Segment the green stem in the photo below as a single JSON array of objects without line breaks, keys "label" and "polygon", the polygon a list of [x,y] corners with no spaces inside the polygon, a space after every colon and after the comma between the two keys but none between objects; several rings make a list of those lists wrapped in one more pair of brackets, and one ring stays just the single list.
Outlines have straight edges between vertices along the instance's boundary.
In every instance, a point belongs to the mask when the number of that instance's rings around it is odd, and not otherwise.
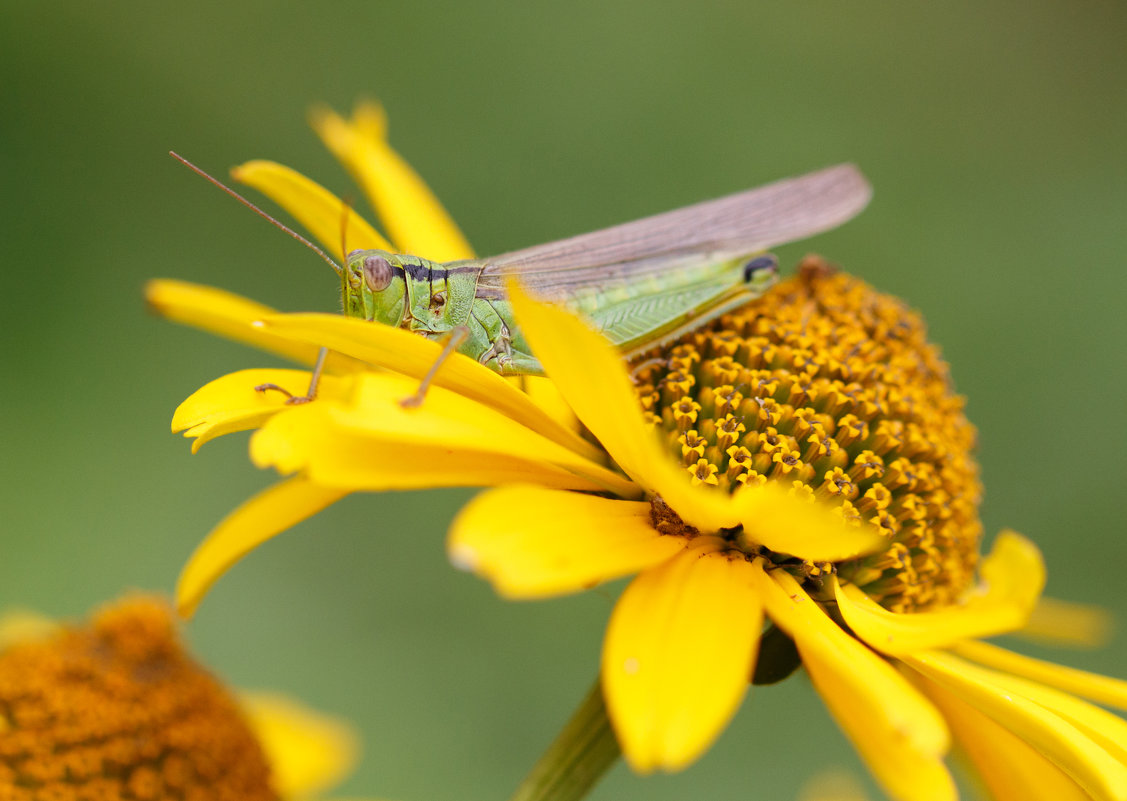
[{"label": "green stem", "polygon": [[600,682],[596,681],[589,693],[556,739],[539,760],[511,797],[509,801],[576,801],[583,798],[602,776],[615,762],[621,753],[607,715]]}]

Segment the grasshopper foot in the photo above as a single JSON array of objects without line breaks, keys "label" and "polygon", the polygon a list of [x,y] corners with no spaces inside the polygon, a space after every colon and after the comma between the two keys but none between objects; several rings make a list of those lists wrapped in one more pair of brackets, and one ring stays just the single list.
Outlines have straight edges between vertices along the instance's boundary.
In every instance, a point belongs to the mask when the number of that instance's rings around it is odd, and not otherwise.
[{"label": "grasshopper foot", "polygon": [[263,393],[270,391],[277,391],[287,396],[286,405],[300,405],[312,401],[316,396],[320,378],[328,352],[323,346],[319,351],[311,376],[310,383],[306,394],[301,396],[295,396],[288,390],[274,383],[261,384],[254,387],[255,392]]},{"label": "grasshopper foot", "polygon": [[309,395],[295,396],[288,390],[276,384],[270,383],[256,385],[253,391],[264,394],[269,391],[276,391],[284,394],[286,398],[285,405],[298,405],[306,403],[313,400],[313,396]]}]

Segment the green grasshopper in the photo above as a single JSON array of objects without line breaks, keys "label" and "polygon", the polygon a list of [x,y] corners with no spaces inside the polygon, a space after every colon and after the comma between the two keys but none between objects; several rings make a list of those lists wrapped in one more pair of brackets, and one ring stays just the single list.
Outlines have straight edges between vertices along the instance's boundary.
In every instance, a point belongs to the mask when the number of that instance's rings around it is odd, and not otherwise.
[{"label": "green grasshopper", "polygon": [[581,314],[629,359],[665,344],[762,294],[778,278],[775,257],[757,255],[772,247],[813,235],[844,223],[862,210],[871,196],[870,186],[855,166],[846,164],[609,228],[494,257],[441,263],[379,250],[357,250],[349,253],[342,282],[346,315],[404,328],[436,340],[453,341],[455,349],[503,375],[544,375],[514,316],[503,283],[511,275],[537,297],[562,304]]},{"label": "green grasshopper", "polygon": [[[491,257],[441,263],[380,250],[355,250],[348,254],[344,270],[320,249],[176,153],[169,154],[319,254],[341,276],[344,312],[350,316],[404,328],[447,345],[424,379],[417,394],[403,403],[417,406],[441,362],[455,349],[503,375],[544,375],[544,371],[518,326],[505,290],[505,280],[512,276],[539,298],[561,303],[582,315],[629,359],[661,346],[762,294],[778,279],[775,257],[761,254],[769,248],[811,236],[847,222],[868,204],[872,188],[854,165],[845,164],[579,236]],[[298,397],[276,385],[261,385],[258,391],[277,390],[289,396],[289,403],[308,402],[315,394],[326,351],[321,349],[307,395]]]}]

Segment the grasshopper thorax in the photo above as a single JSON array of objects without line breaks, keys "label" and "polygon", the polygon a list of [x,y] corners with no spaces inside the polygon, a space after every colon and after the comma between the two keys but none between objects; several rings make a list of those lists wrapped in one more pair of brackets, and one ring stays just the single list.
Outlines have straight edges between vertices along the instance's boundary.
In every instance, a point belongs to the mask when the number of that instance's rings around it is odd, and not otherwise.
[{"label": "grasshopper thorax", "polygon": [[400,327],[407,309],[407,294],[405,261],[411,258],[381,250],[354,250],[348,254],[345,272],[342,282],[342,305],[346,315]]}]

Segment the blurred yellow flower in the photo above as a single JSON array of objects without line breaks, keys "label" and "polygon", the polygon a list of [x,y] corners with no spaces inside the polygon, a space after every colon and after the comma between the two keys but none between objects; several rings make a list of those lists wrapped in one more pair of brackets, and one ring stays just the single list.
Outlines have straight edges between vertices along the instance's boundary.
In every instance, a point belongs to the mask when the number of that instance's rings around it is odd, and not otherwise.
[{"label": "blurred yellow flower", "polygon": [[[940,801],[957,797],[945,759],[953,736],[996,799],[1067,798],[1127,799],[1127,722],[1079,698],[1127,708],[1127,683],[1032,660],[978,641],[1022,628],[1036,607],[1045,579],[1040,552],[1023,536],[1004,531],[981,563],[974,433],[918,316],[855,279],[808,259],[795,279],[627,371],[615,351],[575,317],[509,286],[514,312],[550,380],[529,393],[460,354],[442,367],[421,409],[399,406],[438,355],[438,345],[400,330],[332,314],[282,314],[215,290],[158,280],[149,286],[149,300],[163,314],[310,364],[321,345],[334,352],[316,403],[294,406],[252,390],[264,382],[304,389],[305,371],[249,370],[216,379],[179,407],[172,426],[200,444],[223,433],[252,428],[251,459],[291,477],[233,511],[198,548],[182,575],[177,603],[189,613],[214,581],[248,550],[350,492],[440,486],[494,486],[464,508],[451,529],[449,551],[455,564],[484,576],[507,598],[541,598],[580,590],[638,572],[617,603],[604,642],[601,676],[607,710],[625,758],[639,772],[681,769],[707,749],[737,709],[753,676],[765,683],[800,665],[889,796],[908,801]],[[417,177],[386,144],[383,113],[363,106],[351,122],[321,111],[314,125],[359,179],[399,246],[436,260],[471,256],[460,234]],[[253,161],[233,173],[282,204],[331,249],[339,237],[341,204],[325,190],[280,165]],[[368,225],[349,219],[347,239],[353,247],[389,247]]]},{"label": "blurred yellow flower", "polygon": [[357,755],[357,738],[350,726],[274,694],[233,695],[191,659],[179,641],[169,605],[159,599],[137,595],[100,609],[86,626],[61,625],[23,612],[0,619],[0,799],[25,799],[198,799],[240,801],[283,799],[304,801],[320,797],[349,773]]},{"label": "blurred yellow flower", "polygon": [[869,801],[869,797],[853,774],[842,770],[827,770],[813,776],[803,784],[798,796],[798,801]]}]

